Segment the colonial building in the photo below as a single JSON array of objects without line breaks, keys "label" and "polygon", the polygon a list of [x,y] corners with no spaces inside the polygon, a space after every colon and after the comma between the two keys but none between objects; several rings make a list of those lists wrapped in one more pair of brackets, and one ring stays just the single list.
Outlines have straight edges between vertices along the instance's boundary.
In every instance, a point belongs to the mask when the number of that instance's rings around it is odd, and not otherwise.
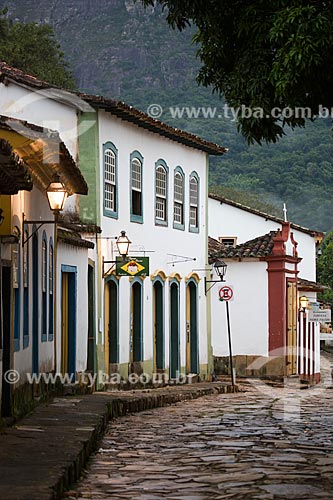
[{"label": "colonial building", "polygon": [[[230,317],[232,337],[232,348],[237,374],[244,376],[278,376],[299,375],[303,378],[319,380],[320,374],[320,325],[309,320],[309,312],[301,307],[299,300],[301,296],[307,296],[309,303],[316,303],[316,293],[323,288],[315,282],[316,272],[316,247],[323,237],[322,233],[310,230],[224,198],[209,194],[209,233],[212,237],[209,242],[211,262],[217,257],[222,258],[228,265],[226,282],[232,286],[234,293],[233,300],[230,304]],[[229,362],[229,348],[225,312],[225,304],[219,300],[218,294],[212,291],[212,340],[216,371],[225,370]]]},{"label": "colonial building", "polygon": [[[24,212],[25,226],[31,235],[26,245],[31,263],[29,272],[38,282],[39,297],[33,291],[37,285],[31,284],[38,320],[29,319],[30,336],[38,337],[38,360],[21,345],[20,350],[27,360],[22,366],[22,371],[76,373],[87,370],[91,372],[106,372],[103,381],[115,372],[125,379],[131,373],[162,374],[164,379],[192,376],[207,378],[212,374],[210,315],[204,287],[204,278],[208,261],[207,242],[207,204],[208,154],[222,155],[225,149],[193,135],[168,126],[125,104],[100,97],[66,92],[1,63],[0,68],[0,112],[28,129],[39,126],[47,135],[57,131],[57,145],[53,144],[52,156],[39,153],[40,177],[44,166],[58,172],[69,193],[86,194],[87,190],[83,175],[89,187],[89,196],[72,195],[67,202],[57,225],[45,225],[35,233],[30,220],[47,219],[45,189],[50,176],[43,177],[43,185],[36,184],[36,197],[17,207],[20,228]],[[126,258],[116,269],[117,239],[123,230],[132,243]],[[52,281],[40,283],[52,261],[49,255],[52,247],[57,258]],[[49,326],[53,314],[54,318],[53,336],[43,333],[45,320]],[[40,254],[33,265],[33,243],[37,237]],[[50,305],[50,282],[55,287],[53,311]],[[15,328],[15,320],[11,315],[11,339]],[[50,238],[56,228],[57,242]],[[37,265],[42,266],[39,276],[35,272]],[[49,299],[44,310],[45,292]],[[20,153],[13,142],[13,152]],[[73,184],[73,171],[78,176]],[[25,130],[21,136],[29,137]],[[34,141],[31,148],[36,151]],[[66,155],[68,165],[63,162]]]},{"label": "colonial building", "polygon": [[[87,331],[87,317],[77,314],[78,302],[87,308],[87,250],[94,245],[83,240],[70,230],[71,237],[70,242],[65,229],[57,228],[46,197],[46,190],[54,179],[54,175],[59,176],[68,196],[76,193],[87,194],[87,186],[74,160],[57,132],[20,120],[0,115],[0,203],[2,210],[2,222],[0,226],[1,322],[0,348],[1,394],[1,416],[18,415],[30,408],[38,387],[44,385],[45,380],[36,380],[33,385],[29,376],[41,373],[47,374],[57,371],[62,367],[65,372],[85,369],[86,361],[72,353],[68,332]],[[67,277],[71,272],[75,273],[72,290],[66,296]],[[70,300],[71,312],[65,316]]]},{"label": "colonial building", "polygon": [[[80,199],[80,217],[83,222],[100,226],[102,230],[101,237],[97,239],[96,253],[91,252],[91,258],[96,260],[96,281],[99,292],[96,309],[98,319],[97,352],[98,367],[110,374],[116,372],[125,378],[131,373],[164,374],[164,378],[176,380],[180,376],[193,375],[205,379],[212,374],[209,317],[203,279],[207,262],[207,202],[208,154],[221,155],[225,149],[190,134],[168,126],[125,104],[99,97],[80,95],[95,111],[82,114],[80,118],[79,151],[80,167],[89,185],[89,197]],[[144,263],[145,269],[130,270],[126,276],[120,276],[113,262],[116,256],[115,239],[124,230],[131,241],[128,259],[135,263]]]}]

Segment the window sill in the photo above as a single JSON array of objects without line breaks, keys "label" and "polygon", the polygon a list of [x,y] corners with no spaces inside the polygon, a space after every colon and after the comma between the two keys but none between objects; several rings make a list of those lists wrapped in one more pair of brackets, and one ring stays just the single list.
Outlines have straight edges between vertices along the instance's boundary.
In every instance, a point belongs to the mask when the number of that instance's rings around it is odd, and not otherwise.
[{"label": "window sill", "polygon": [[178,223],[174,222],[173,224],[173,228],[175,229],[184,231],[185,229],[185,225],[183,224]]},{"label": "window sill", "polygon": [[155,225],[158,226],[166,227],[168,226],[168,222],[166,221],[155,219]]},{"label": "window sill", "polygon": [[131,214],[130,217],[130,222],[138,223],[143,224],[143,216],[141,215],[137,215]]}]

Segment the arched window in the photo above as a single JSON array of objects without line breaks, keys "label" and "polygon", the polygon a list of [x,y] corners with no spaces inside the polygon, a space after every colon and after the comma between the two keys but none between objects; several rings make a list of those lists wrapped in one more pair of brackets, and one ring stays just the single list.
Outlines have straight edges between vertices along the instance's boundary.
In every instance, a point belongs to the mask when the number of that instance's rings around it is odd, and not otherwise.
[{"label": "arched window", "polygon": [[24,241],[27,241],[23,247],[23,349],[29,345],[29,322],[30,318],[29,311],[30,313],[29,302],[29,242],[28,240],[29,236],[27,229],[24,233]]},{"label": "arched window", "polygon": [[173,217],[174,227],[178,229],[184,229],[184,175],[179,166],[175,171],[174,178],[174,206]]},{"label": "arched window", "polygon": [[117,192],[117,149],[111,142],[107,142],[103,147],[104,161],[104,215],[114,217],[118,217],[117,210],[118,199]]},{"label": "arched window", "polygon": [[156,165],[155,176],[155,223],[162,225],[167,225],[168,218],[167,217],[167,211],[168,207],[167,200],[167,182],[168,168],[166,164],[163,160],[159,160]]},{"label": "arched window", "polygon": [[190,193],[190,201],[189,212],[190,210],[189,219],[189,227],[190,231],[194,232],[198,232],[199,228],[199,179],[196,173],[194,171],[190,176],[190,183],[189,187]]},{"label": "arched window", "polygon": [[42,341],[47,341],[47,282],[48,278],[47,267],[47,245],[46,236],[44,232],[42,242],[42,271],[41,275],[42,281],[42,337],[41,335]]},{"label": "arched window", "polygon": [[131,216],[130,218],[132,222],[143,222],[143,208],[142,185],[142,176],[143,158],[139,152],[136,151],[131,154],[130,159],[131,166],[130,164],[131,173],[130,177],[131,181]]},{"label": "arched window", "polygon": [[49,326],[48,333],[49,341],[53,341],[54,325],[54,254],[52,240],[50,240],[49,249]]}]

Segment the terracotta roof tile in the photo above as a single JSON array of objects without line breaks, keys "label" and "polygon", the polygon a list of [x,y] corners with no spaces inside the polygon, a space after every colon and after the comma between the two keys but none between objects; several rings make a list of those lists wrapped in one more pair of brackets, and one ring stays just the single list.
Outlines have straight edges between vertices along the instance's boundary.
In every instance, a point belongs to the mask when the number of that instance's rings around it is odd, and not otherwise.
[{"label": "terracotta roof tile", "polygon": [[[212,155],[221,155],[228,151],[227,149],[214,143],[205,140],[196,135],[168,125],[157,119],[152,118],[147,114],[123,102],[107,98],[101,96],[63,90],[37,78],[27,74],[0,61],[0,81],[6,85],[12,80],[19,84],[28,86],[38,90],[49,89],[55,88],[54,97],[56,99],[63,100],[68,103],[72,100],[71,105],[77,106],[79,101],[89,103],[92,107],[103,109],[120,118],[172,140],[185,145],[205,152]],[[62,97],[61,92],[64,94]]]},{"label": "terracotta roof tile", "polygon": [[[284,219],[273,215],[271,215],[259,210],[242,204],[233,200],[231,200],[222,196],[217,195],[213,193],[209,193],[208,196],[209,198],[220,202],[220,204],[226,204],[245,211],[272,221],[282,224],[284,221]],[[306,228],[297,224],[290,222],[290,226],[291,228],[310,235],[315,237],[316,236],[323,237],[324,233]]]},{"label": "terracotta roof tile", "polygon": [[[271,231],[271,232],[238,245],[235,247],[224,247],[220,244],[223,247],[219,249],[215,245],[209,244],[209,259],[211,263],[217,258],[255,258],[264,257],[271,254],[274,244],[273,239],[276,235],[278,231]],[[214,240],[215,242],[218,240]]]},{"label": "terracotta roof tile", "polygon": [[14,151],[10,144],[4,139],[0,138],[0,194],[4,194],[11,195],[16,194],[21,190],[31,191],[33,185],[32,180],[27,167]]}]

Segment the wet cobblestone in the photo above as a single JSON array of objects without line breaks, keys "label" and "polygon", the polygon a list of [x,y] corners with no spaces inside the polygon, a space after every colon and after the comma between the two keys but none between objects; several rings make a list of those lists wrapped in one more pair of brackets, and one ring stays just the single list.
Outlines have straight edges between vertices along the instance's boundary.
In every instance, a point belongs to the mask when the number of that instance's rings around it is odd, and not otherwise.
[{"label": "wet cobblestone", "polygon": [[290,384],[283,388],[269,386],[259,382],[255,385],[249,385],[246,393],[210,396],[119,418],[112,422],[97,454],[91,459],[89,470],[73,491],[67,493],[66,498],[77,499],[159,500],[256,499],[333,499],[333,390],[326,385],[304,391]]}]

